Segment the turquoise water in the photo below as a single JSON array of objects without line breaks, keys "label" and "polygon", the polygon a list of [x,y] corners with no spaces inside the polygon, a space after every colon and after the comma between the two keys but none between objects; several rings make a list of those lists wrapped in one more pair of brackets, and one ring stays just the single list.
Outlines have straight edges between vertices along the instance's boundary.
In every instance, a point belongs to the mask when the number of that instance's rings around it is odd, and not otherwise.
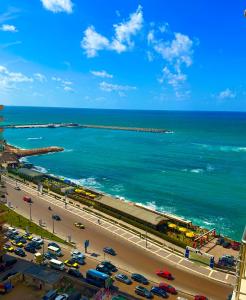
[{"label": "turquoise water", "polygon": [[157,134],[151,133],[72,128],[46,129],[9,129],[4,132],[5,137],[11,144],[27,148],[41,147],[53,145],[65,147],[65,152],[27,158],[32,163],[43,168],[50,173],[66,177],[113,195],[117,195],[136,202],[141,203],[158,210],[176,214],[184,217],[202,226],[211,228],[215,227],[219,231],[236,239],[240,239],[246,222],[246,140],[245,136],[246,128],[246,113],[208,112],[135,111],[45,108],[7,107],[4,112],[5,123],[12,124],[63,122],[73,122],[89,124],[164,128],[175,131],[173,134]]}]

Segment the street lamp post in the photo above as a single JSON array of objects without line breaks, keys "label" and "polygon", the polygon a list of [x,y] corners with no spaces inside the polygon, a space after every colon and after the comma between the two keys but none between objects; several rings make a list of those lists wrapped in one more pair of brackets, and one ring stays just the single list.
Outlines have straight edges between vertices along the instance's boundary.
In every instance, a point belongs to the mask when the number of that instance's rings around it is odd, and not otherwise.
[{"label": "street lamp post", "polygon": [[52,219],[53,223],[52,221],[53,232],[52,230],[53,234],[55,233],[54,226],[55,220],[52,215]]},{"label": "street lamp post", "polygon": [[146,232],[146,249],[148,247],[147,240],[147,229]]},{"label": "street lamp post", "polygon": [[32,203],[30,201],[29,206],[30,210],[29,213],[30,221],[32,221],[32,213],[31,209],[32,207]]}]

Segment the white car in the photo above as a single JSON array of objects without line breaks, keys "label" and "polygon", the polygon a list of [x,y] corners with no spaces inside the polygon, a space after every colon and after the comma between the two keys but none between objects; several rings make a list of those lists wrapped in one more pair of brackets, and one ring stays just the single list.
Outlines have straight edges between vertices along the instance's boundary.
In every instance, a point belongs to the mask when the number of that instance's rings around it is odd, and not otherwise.
[{"label": "white car", "polygon": [[44,243],[43,239],[39,237],[35,237],[31,240],[34,241],[41,245]]},{"label": "white car", "polygon": [[20,232],[16,229],[17,228],[12,227],[8,227],[8,231],[16,235]]},{"label": "white car", "polygon": [[74,257],[84,259],[85,257],[85,255],[78,250],[76,249],[72,251],[71,252],[71,256]]},{"label": "white car", "polygon": [[64,300],[68,299],[69,295],[65,294],[60,294],[62,295],[58,295],[55,299],[56,300]]}]

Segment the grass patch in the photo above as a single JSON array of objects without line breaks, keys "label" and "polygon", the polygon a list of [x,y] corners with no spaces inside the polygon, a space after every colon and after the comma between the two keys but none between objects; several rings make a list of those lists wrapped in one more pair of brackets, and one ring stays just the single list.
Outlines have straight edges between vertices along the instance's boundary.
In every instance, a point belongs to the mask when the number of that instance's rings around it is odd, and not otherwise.
[{"label": "grass patch", "polygon": [[209,267],[210,263],[210,258],[208,256],[204,256],[200,254],[198,254],[194,252],[190,251],[189,261],[190,260],[194,262],[199,263],[203,265],[208,265]]},{"label": "grass patch", "polygon": [[5,211],[6,213],[4,216],[6,223],[7,223],[11,226],[12,226],[23,229],[24,231],[28,227],[30,233],[37,235],[49,240],[55,241],[61,243],[67,244],[67,242],[34,223],[29,220],[26,218],[13,211],[1,203],[0,206],[1,210]]}]

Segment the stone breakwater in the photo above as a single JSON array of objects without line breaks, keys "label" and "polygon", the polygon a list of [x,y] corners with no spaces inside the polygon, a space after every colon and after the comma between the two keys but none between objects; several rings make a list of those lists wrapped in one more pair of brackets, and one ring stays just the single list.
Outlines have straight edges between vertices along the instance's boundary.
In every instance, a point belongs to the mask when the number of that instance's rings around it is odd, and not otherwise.
[{"label": "stone breakwater", "polygon": [[5,152],[11,153],[15,155],[19,158],[27,156],[39,155],[44,154],[55,152],[60,152],[64,150],[64,148],[60,147],[53,146],[40,148],[28,149],[23,149],[15,147],[11,145],[7,144],[6,146],[5,144]]},{"label": "stone breakwater", "polygon": [[131,131],[141,132],[160,133],[173,133],[172,131],[165,129],[153,128],[149,128],[129,127],[116,126],[98,125],[92,125],[94,124],[85,125],[74,123],[53,123],[51,124],[33,124],[13,125],[6,125],[5,128],[14,129],[36,128],[55,128],[66,127],[70,128],[99,129],[110,130]]}]

